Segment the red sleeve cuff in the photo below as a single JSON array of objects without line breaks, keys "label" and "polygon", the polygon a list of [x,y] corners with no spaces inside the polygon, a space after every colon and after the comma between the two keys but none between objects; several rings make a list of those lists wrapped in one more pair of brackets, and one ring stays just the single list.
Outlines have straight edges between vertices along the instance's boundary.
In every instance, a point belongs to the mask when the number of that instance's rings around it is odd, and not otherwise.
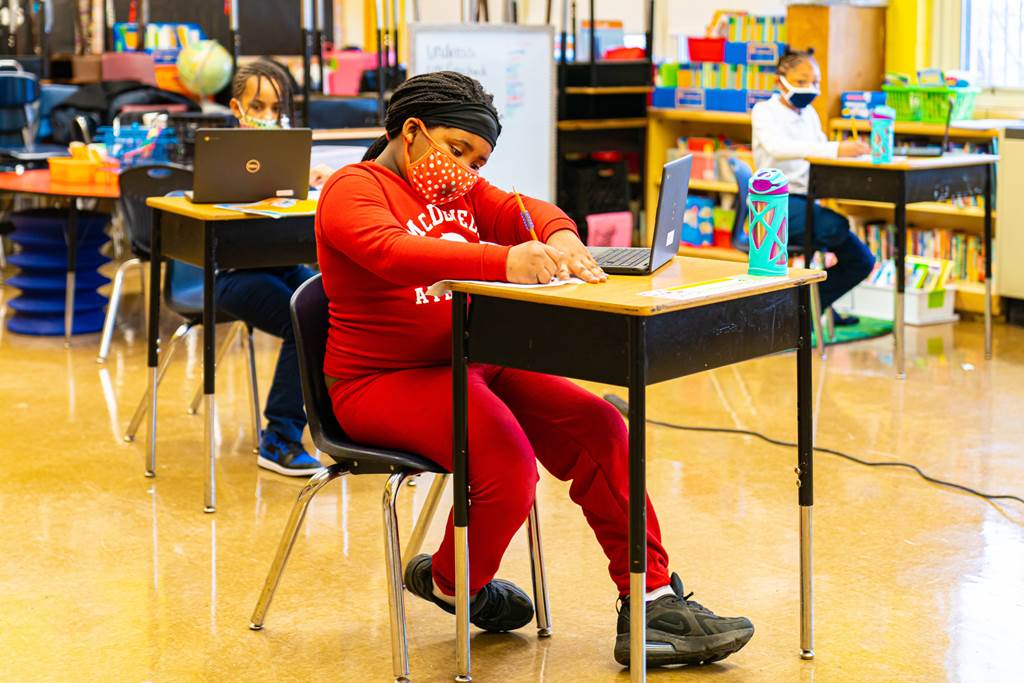
[{"label": "red sleeve cuff", "polygon": [[507,281],[507,261],[508,253],[511,247],[502,245],[489,244],[485,244],[481,259],[481,265],[482,279],[490,281]]},{"label": "red sleeve cuff", "polygon": [[538,235],[541,240],[545,242],[556,232],[567,229],[578,235],[578,230],[576,225],[571,219],[566,216],[561,216],[551,220],[542,226]]}]

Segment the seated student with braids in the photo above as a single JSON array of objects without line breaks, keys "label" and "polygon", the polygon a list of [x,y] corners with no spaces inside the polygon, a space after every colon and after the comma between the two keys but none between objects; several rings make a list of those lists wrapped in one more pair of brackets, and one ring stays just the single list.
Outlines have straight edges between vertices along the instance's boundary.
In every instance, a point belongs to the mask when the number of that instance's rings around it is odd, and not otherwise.
[{"label": "seated student with braids", "polygon": [[[301,442],[306,423],[295,342],[290,318],[290,299],[295,290],[314,274],[305,265],[279,268],[239,269],[218,272],[215,281],[217,302],[220,309],[262,331],[283,339],[264,412],[267,422],[259,445],[258,466],[288,476],[310,476],[321,469],[321,463],[306,451]],[[243,127],[271,127],[285,123],[292,103],[286,76],[281,69],[271,62],[261,60],[239,67],[234,79],[231,107]]]},{"label": "seated student with braids", "polygon": [[[293,97],[291,81],[284,68],[266,58],[239,66],[232,80],[232,98],[229,104],[232,113],[238,120],[240,127],[261,129],[288,128],[293,114]],[[315,188],[320,188],[334,170],[323,164],[311,167],[309,184]]]},{"label": "seated student with braids", "polygon": [[[494,150],[502,127],[490,96],[475,79],[448,71],[415,76],[394,90],[385,122],[386,134],[369,149],[363,161],[334,173],[323,189],[316,217],[317,249],[329,306],[330,323],[324,369],[337,421],[353,441],[420,454],[450,469],[452,445],[451,388],[451,298],[427,295],[430,284],[447,278],[536,283],[574,275],[594,284],[607,278],[579,239],[574,223],[554,205],[524,197],[541,241],[532,241],[522,226],[515,196],[488,183],[479,173]],[[610,404],[564,378],[476,363],[469,366],[470,593],[472,622],[483,630],[502,632],[526,626],[535,614],[532,601],[520,588],[495,576],[510,540],[526,519],[535,495],[538,460],[554,477],[570,482],[569,495],[581,508],[603,550],[620,603],[614,657],[621,664],[629,664],[628,434],[623,419]],[[690,598],[669,566],[656,515],[648,500],[647,638],[661,646],[649,652],[650,664],[690,664],[720,660],[743,647],[754,634],[747,618],[720,618]],[[453,528],[450,517],[438,552],[411,558],[404,572],[405,586],[414,594],[452,614],[455,583]]]},{"label": "seated student with braids", "polygon": [[[777,69],[777,92],[769,100],[756,104],[752,112],[752,143],[755,162],[758,168],[775,167],[785,173],[789,181],[789,244],[804,245],[809,165],[806,157],[855,157],[870,153],[869,145],[859,140],[832,142],[827,140],[816,112],[810,105],[819,92],[820,71],[811,51],[788,51],[780,58]],[[827,269],[828,277],[819,287],[822,312],[868,276],[874,265],[874,257],[864,243],[850,231],[849,221],[843,215],[814,204],[813,246],[829,251],[837,257],[837,264]],[[856,317],[834,315],[835,325],[847,325],[859,322]]]}]

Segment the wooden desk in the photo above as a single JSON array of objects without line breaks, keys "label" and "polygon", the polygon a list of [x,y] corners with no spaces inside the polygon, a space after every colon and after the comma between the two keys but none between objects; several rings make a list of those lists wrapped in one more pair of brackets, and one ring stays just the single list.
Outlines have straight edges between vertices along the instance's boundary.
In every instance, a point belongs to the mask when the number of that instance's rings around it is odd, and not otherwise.
[{"label": "wooden desk", "polygon": [[115,184],[76,184],[53,182],[49,170],[30,170],[20,174],[12,172],[0,173],[0,190],[17,194],[70,198],[67,222],[65,228],[65,238],[67,242],[67,257],[65,303],[64,315],[65,347],[69,347],[74,319],[74,296],[76,285],[76,262],[78,242],[78,216],[77,199],[119,199],[119,187]]},{"label": "wooden desk", "polygon": [[[165,256],[204,268],[203,315],[203,383],[205,419],[204,445],[208,463],[204,501],[205,512],[215,512],[215,444],[214,440],[215,400],[216,292],[214,282],[217,269],[274,267],[316,262],[313,216],[286,217],[277,219],[254,216],[217,208],[212,205],[194,204],[184,197],[153,197],[146,200],[153,213],[151,251],[152,264],[159,264]],[[155,476],[156,445],[157,377],[161,288],[160,267],[151,267],[150,273],[148,333],[149,431],[147,446],[146,476]]]},{"label": "wooden desk", "polygon": [[894,252],[896,283],[894,290],[894,357],[898,379],[905,379],[904,320],[905,266],[907,225],[906,214],[908,204],[929,201],[941,201],[958,196],[984,195],[985,309],[985,357],[991,359],[992,278],[991,259],[992,216],[994,167],[1000,157],[986,154],[950,155],[931,158],[899,158],[888,164],[874,164],[865,158],[810,158],[805,237],[805,254],[813,254],[813,201],[822,198],[875,201],[893,204],[895,229]]},{"label": "wooden desk", "polygon": [[511,289],[472,283],[453,283],[453,431],[454,518],[456,550],[457,674],[470,676],[469,640],[467,446],[468,442],[467,365],[473,361],[629,387],[629,521],[631,588],[631,680],[646,679],[644,598],[646,569],[645,390],[647,385],[790,349],[797,348],[798,485],[799,489],[801,568],[801,651],[804,658],[813,658],[811,528],[813,439],[809,285],[825,278],[823,271],[793,269],[785,279],[768,278],[739,292],[737,287],[699,295],[689,301],[639,296],[641,292],[703,282],[745,273],[745,264],[679,257],[650,277],[614,276],[602,285],[571,285],[540,289]]}]

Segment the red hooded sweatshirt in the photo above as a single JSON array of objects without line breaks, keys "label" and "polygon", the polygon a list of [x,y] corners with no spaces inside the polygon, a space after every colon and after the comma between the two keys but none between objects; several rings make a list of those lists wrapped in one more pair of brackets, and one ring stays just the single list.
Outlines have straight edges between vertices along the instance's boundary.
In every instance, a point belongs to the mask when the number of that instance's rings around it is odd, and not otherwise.
[{"label": "red hooded sweatshirt", "polygon": [[[511,246],[531,239],[523,225],[514,195],[498,189],[481,178],[465,197],[439,206],[425,203],[403,178],[374,161],[344,167],[327,181],[322,191],[315,218],[318,258],[329,303],[330,326],[323,372],[330,376],[348,381],[374,373],[450,363],[451,297],[432,297],[425,292],[433,282],[446,279],[506,280],[506,259]],[[523,196],[541,241],[561,229],[577,230],[574,223],[556,206]]]}]

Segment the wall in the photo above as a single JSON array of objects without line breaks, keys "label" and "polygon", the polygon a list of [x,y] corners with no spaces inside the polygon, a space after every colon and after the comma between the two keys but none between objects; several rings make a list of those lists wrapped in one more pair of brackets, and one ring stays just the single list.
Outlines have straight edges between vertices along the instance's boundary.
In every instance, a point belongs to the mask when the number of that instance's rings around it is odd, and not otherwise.
[{"label": "wall", "polygon": [[[785,0],[743,0],[739,2],[705,2],[701,0],[656,0],[655,34],[655,53],[658,58],[676,58],[676,35],[702,35],[717,8],[742,7],[752,14],[785,14]],[[595,13],[598,19],[622,19],[627,33],[643,33],[645,29],[645,13],[648,0],[595,0]],[[420,0],[421,20],[429,22],[459,22],[461,17],[461,0]],[[523,0],[519,6],[525,9],[526,23],[544,23],[546,0]],[[561,23],[561,0],[552,0],[552,23],[559,28]],[[578,23],[588,17],[588,0],[577,0]],[[502,0],[489,0],[493,20],[500,20]]]}]

